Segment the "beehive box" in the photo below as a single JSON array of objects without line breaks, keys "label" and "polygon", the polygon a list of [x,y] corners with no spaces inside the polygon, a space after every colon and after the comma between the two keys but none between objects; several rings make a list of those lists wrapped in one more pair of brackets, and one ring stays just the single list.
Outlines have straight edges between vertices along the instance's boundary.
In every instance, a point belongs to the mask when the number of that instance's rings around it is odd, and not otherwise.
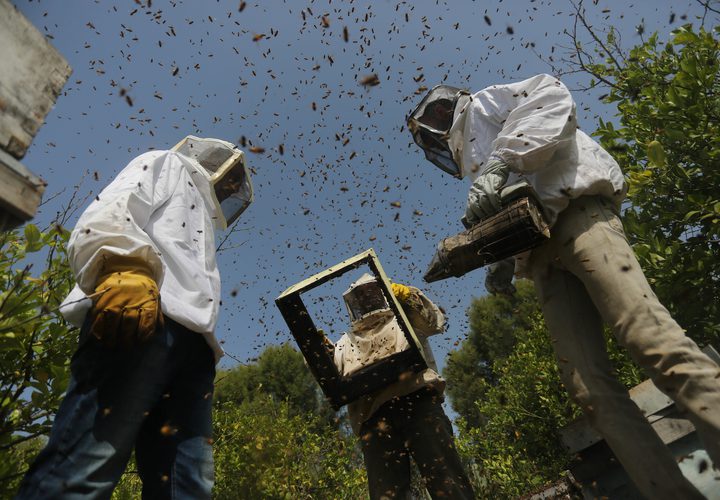
[{"label": "beehive box", "polygon": [[[656,387],[651,380],[646,380],[629,390],[630,397],[637,404],[661,439],[668,447],[678,462],[682,472],[707,498],[715,500],[720,499],[720,472],[709,466],[710,460],[695,431],[693,424],[678,410],[673,401]],[[608,497],[612,499],[625,500],[640,498],[640,495],[604,440],[589,424],[585,418],[582,417],[561,430],[561,439],[570,452],[577,458],[570,467],[570,471],[577,482],[582,485],[582,496],[587,499]],[[706,346],[703,350],[711,359],[720,365],[720,356],[712,346]]]},{"label": "beehive box", "polygon": [[4,230],[34,217],[46,184],[37,175],[33,174],[20,162],[56,100],[71,72],[69,64],[37,29],[7,0],[0,0],[0,209],[1,213],[0,222]]}]

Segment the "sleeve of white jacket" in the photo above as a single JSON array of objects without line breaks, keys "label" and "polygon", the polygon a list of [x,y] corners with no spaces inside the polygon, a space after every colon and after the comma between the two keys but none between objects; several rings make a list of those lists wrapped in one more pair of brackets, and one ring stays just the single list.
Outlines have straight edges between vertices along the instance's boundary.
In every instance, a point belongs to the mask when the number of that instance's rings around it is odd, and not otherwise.
[{"label": "sleeve of white jacket", "polygon": [[344,375],[344,353],[345,345],[347,341],[347,334],[345,333],[341,338],[335,345],[335,349],[333,355],[333,359],[334,363],[338,370],[341,375]]},{"label": "sleeve of white jacket", "polygon": [[160,286],[163,276],[163,265],[157,249],[144,229],[154,211],[169,199],[174,188],[172,170],[181,164],[175,153],[164,151],[144,153],[132,160],[96,198],[81,216],[70,237],[68,248],[70,266],[82,291],[87,294],[93,293],[100,274],[104,272],[103,263],[108,256],[128,256],[142,258],[151,268],[155,280]]},{"label": "sleeve of white jacket", "polygon": [[513,171],[523,174],[529,174],[541,169],[545,166],[559,146],[574,138],[577,126],[575,103],[567,87],[556,78],[546,74],[542,74],[520,82],[490,87],[479,93],[492,104],[489,108],[498,122],[502,124],[502,129],[493,143],[493,151],[492,156],[496,156],[510,166]]},{"label": "sleeve of white jacket", "polygon": [[429,299],[418,289],[410,286],[410,297],[402,303],[404,311],[414,331],[419,335],[423,337],[428,337],[442,332],[445,328],[445,316],[438,306]]}]

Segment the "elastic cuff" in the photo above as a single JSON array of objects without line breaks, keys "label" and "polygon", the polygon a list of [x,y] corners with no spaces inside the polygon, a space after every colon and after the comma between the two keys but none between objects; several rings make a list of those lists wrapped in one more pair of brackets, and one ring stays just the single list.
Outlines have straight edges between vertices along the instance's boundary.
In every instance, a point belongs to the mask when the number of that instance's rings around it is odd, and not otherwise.
[{"label": "elastic cuff", "polygon": [[493,151],[490,155],[488,159],[488,167],[490,163],[499,163],[507,167],[509,171],[515,171],[511,166],[514,162],[517,156],[516,154],[511,151],[506,149],[499,150]]},{"label": "elastic cuff", "polygon": [[97,283],[101,283],[113,274],[121,272],[130,272],[145,276],[155,281],[152,270],[148,262],[142,258],[134,256],[126,256],[112,255],[103,259]]}]

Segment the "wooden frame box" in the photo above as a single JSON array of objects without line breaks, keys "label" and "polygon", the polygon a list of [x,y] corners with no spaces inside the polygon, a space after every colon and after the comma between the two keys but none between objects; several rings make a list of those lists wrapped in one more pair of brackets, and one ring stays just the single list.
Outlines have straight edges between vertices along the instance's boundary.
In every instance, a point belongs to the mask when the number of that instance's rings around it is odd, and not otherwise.
[{"label": "wooden frame box", "polygon": [[[392,293],[388,279],[373,249],[369,249],[298,283],[285,290],[276,300],[276,304],[296,341],[310,369],[330,403],[336,410],[366,394],[371,393],[397,380],[402,373],[409,371],[419,372],[427,368],[424,352],[402,308]],[[407,350],[386,357],[347,376],[340,374],[333,361],[333,344],[315,325],[301,297],[303,293],[318,287],[363,265],[367,265],[375,276],[398,323],[410,346]]]}]

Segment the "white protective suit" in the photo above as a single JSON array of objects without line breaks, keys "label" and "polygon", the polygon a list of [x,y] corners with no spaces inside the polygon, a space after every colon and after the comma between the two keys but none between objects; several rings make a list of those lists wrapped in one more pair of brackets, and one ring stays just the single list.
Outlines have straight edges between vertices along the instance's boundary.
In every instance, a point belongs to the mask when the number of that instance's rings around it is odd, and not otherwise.
[{"label": "white protective suit", "polygon": [[493,86],[474,94],[465,108],[456,110],[448,142],[462,171],[474,178],[483,173],[489,157],[501,159],[511,169],[508,186],[523,178],[533,186],[545,208],[552,236],[525,256],[517,256],[516,274],[533,278],[557,360],[560,376],[571,398],[581,407],[592,426],[601,434],[644,497],[656,499],[702,498],[695,488],[682,475],[674,458],[616,378],[606,351],[603,324],[609,325],[617,339],[664,393],[671,397],[692,421],[716,466],[720,461],[720,372],[717,365],[704,355],[656,298],[626,238],[618,212],[627,188],[616,160],[577,127],[574,102],[567,88],[553,76],[539,75],[522,82]]},{"label": "white protective suit", "polygon": [[463,175],[473,180],[483,173],[489,157],[493,155],[505,162],[512,171],[506,185],[512,185],[524,178],[533,186],[544,206],[548,220],[551,226],[570,200],[585,195],[602,195],[620,203],[625,196],[626,188],[622,172],[614,159],[590,137],[577,128],[575,102],[564,84],[550,75],[542,74],[517,83],[490,86],[472,95],[466,106],[457,106],[447,142]]},{"label": "white protective suit", "polygon": [[[409,287],[412,295],[402,306],[413,328],[424,351],[428,368],[422,372],[405,374],[398,381],[371,394],[363,396],[348,405],[348,412],[353,430],[358,433],[362,423],[369,418],[385,403],[395,397],[407,395],[427,386],[433,386],[441,395],[445,387],[445,382],[438,373],[436,363],[426,337],[445,331],[445,317],[438,307],[433,303],[417,288]],[[348,375],[389,355],[408,349],[409,345],[391,309],[386,309],[374,312],[359,320],[352,323],[350,331],[346,332],[335,345],[334,361],[342,375]]]},{"label": "white protective suit", "polygon": [[132,160],[99,195],[82,215],[71,235],[68,247],[69,263],[78,282],[61,307],[61,312],[70,323],[81,326],[92,303],[85,295],[93,294],[104,257],[111,255],[140,257],[149,264],[160,291],[162,311],[165,315],[191,330],[203,334],[218,361],[223,352],[214,334],[220,302],[220,277],[216,262],[214,227],[218,218],[207,173],[186,157],[171,151],[153,151],[141,155]]}]

